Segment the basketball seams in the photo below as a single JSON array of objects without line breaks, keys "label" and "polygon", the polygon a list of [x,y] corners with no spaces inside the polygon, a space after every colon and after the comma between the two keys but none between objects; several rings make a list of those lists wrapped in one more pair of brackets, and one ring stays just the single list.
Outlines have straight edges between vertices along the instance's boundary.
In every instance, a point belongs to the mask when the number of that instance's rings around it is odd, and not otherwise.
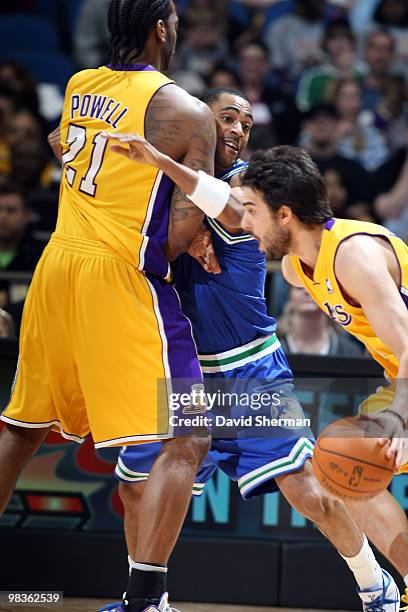
[{"label": "basketball seams", "polygon": [[[338,497],[346,499],[350,499],[357,500],[359,496],[355,496],[356,492],[356,488],[351,488],[345,485],[338,482],[328,475],[322,468],[317,459],[314,453],[313,459],[316,465],[325,478],[329,481],[335,485],[331,489],[326,484],[326,488],[327,488]],[[381,486],[377,489],[364,491],[361,495],[361,500],[376,496],[378,494],[385,488],[381,483]],[[349,496],[342,492],[342,490],[349,491],[355,494],[353,496]]]},{"label": "basketball seams", "polygon": [[375,464],[356,457],[351,457],[342,453],[327,449],[323,448],[321,445],[321,441],[318,439],[316,443],[317,448],[321,451],[332,455],[351,460],[358,461],[358,462],[375,468],[384,470],[388,472],[394,473],[394,470],[391,469],[384,466]]}]

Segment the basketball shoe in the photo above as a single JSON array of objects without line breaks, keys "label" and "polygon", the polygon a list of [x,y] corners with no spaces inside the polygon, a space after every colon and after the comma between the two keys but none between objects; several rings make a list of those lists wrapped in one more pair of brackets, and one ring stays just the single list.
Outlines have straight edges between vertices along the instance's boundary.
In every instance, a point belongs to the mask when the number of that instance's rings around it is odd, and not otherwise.
[{"label": "basketball shoe", "polygon": [[398,612],[400,608],[400,595],[399,590],[394,580],[386,570],[382,569],[383,579],[383,585],[382,589],[358,591],[358,593],[363,602],[363,612]]},{"label": "basketball shoe", "polygon": [[[171,607],[168,602],[168,593],[164,593],[161,598],[158,606],[154,605],[150,605],[142,612],[181,612],[176,609]],[[108,605],[99,609],[98,612],[128,612],[129,608],[129,602],[124,598],[123,602],[119,602]]]}]

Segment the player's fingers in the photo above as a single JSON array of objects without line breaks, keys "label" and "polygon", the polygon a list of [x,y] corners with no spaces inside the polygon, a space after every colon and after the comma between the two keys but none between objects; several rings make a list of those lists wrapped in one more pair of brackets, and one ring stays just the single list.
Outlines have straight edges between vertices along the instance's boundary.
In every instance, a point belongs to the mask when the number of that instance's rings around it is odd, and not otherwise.
[{"label": "player's fingers", "polygon": [[213,246],[212,242],[210,242],[206,250],[206,256],[212,273],[217,274],[219,274],[221,271]]},{"label": "player's fingers", "polygon": [[378,444],[381,446],[385,446],[385,445],[389,440],[386,438],[379,438],[378,440]]},{"label": "player's fingers", "polygon": [[395,464],[397,469],[400,467],[402,460],[403,440],[400,438],[393,438],[388,448],[386,453],[387,457],[391,458],[395,455]]},{"label": "player's fingers", "polygon": [[206,271],[207,271],[206,267],[207,265],[203,257],[199,256],[196,256],[195,258]]},{"label": "player's fingers", "polygon": [[124,133],[120,133],[102,132],[100,135],[109,140],[116,140],[122,142],[143,142],[142,138],[136,134]]},{"label": "player's fingers", "polygon": [[99,135],[104,138],[108,140],[118,140],[124,134],[118,133],[116,133],[104,131]]},{"label": "player's fingers", "polygon": [[124,156],[128,158],[129,159],[131,154],[129,148],[122,147],[118,145],[114,145],[110,147],[111,150],[116,153]]}]

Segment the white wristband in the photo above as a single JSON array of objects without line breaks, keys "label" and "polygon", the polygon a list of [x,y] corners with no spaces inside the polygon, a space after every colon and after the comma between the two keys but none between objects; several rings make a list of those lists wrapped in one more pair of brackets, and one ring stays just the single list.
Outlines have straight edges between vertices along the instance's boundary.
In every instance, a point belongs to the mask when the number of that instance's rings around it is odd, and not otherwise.
[{"label": "white wristband", "polygon": [[231,192],[231,188],[229,184],[213,177],[200,170],[198,173],[198,183],[193,193],[187,197],[210,218],[216,218],[222,213],[229,199]]}]

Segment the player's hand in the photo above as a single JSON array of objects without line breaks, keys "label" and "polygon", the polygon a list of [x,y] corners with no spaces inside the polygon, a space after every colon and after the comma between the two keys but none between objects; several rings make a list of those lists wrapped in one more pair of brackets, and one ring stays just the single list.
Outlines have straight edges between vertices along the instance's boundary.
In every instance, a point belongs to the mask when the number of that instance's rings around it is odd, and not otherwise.
[{"label": "player's hand", "polygon": [[364,415],[364,420],[372,420],[375,424],[377,428],[380,427],[380,431],[384,432],[384,437],[378,437],[378,441],[379,445],[385,447],[386,451],[386,456],[390,459],[394,457],[395,461],[395,469],[397,470],[402,466],[404,448],[405,434],[405,428],[402,420],[396,413],[389,409],[387,410],[382,410],[369,415]]},{"label": "player's hand", "polygon": [[49,134],[47,139],[49,144],[53,151],[57,159],[61,162],[62,160],[63,149],[60,143],[60,129],[58,126],[54,131]]},{"label": "player's hand", "polygon": [[197,260],[208,273],[218,274],[222,272],[215,254],[211,238],[211,233],[206,227],[202,227],[194,238],[187,252],[191,256]]},{"label": "player's hand", "polygon": [[111,146],[111,150],[118,154],[122,155],[132,161],[150,165],[154,167],[160,168],[160,161],[164,156],[152,145],[144,138],[136,134],[102,132],[101,135],[107,139],[117,143]]}]

